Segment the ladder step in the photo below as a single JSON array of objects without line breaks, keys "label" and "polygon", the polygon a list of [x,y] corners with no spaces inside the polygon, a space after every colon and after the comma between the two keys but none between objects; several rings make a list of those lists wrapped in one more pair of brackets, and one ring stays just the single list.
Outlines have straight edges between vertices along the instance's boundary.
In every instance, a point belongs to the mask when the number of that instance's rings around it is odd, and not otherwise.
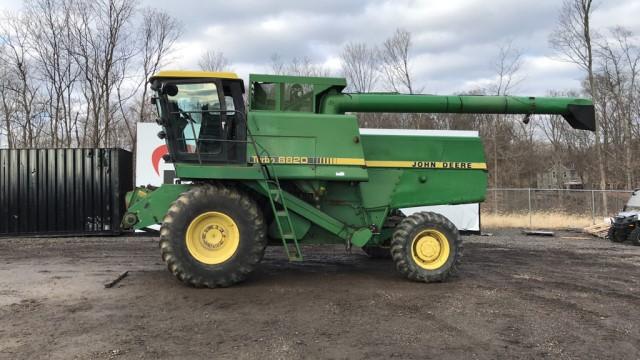
[{"label": "ladder step", "polygon": [[287,246],[286,250],[289,261],[303,261],[303,257],[296,246]]},{"label": "ladder step", "polygon": [[303,257],[299,248],[298,243],[290,216],[285,204],[284,192],[282,190],[278,181],[265,179],[267,193],[270,199],[272,209],[274,213],[276,222],[289,261],[303,261]]}]

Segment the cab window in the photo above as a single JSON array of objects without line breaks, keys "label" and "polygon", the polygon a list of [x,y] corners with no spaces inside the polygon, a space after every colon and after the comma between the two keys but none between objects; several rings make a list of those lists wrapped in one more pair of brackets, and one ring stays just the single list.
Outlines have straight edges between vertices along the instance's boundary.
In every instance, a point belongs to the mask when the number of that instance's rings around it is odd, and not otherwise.
[{"label": "cab window", "polygon": [[252,95],[251,103],[252,109],[257,110],[276,110],[277,103],[276,99],[277,95],[277,87],[279,84],[274,83],[258,82],[254,82],[251,87],[251,97]]},{"label": "cab window", "polygon": [[308,112],[313,112],[313,85],[308,84],[286,83],[284,85],[284,89],[282,105],[282,110],[285,111]]},{"label": "cab window", "polygon": [[221,106],[216,85],[212,83],[187,83],[185,84],[177,84],[177,93],[168,95],[169,111],[173,120],[172,125],[177,130],[176,139],[178,143],[179,151],[189,153],[208,153],[215,154],[221,152],[221,145],[218,140],[222,138],[225,125],[221,118]]}]

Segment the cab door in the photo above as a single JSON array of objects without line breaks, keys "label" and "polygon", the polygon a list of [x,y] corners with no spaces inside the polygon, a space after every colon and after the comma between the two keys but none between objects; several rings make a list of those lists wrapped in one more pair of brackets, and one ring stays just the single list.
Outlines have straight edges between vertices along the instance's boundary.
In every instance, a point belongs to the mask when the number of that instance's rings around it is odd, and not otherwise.
[{"label": "cab door", "polygon": [[246,161],[246,120],[244,108],[242,80],[234,80],[208,79],[206,80],[191,80],[169,81],[162,86],[168,90],[162,92],[165,97],[165,125],[169,149],[175,162],[200,163],[241,163]]}]

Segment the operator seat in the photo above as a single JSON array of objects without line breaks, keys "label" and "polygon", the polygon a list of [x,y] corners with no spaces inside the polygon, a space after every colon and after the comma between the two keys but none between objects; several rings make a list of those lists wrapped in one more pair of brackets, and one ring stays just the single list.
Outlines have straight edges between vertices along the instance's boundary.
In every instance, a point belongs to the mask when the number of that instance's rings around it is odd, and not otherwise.
[{"label": "operator seat", "polygon": [[202,119],[200,131],[198,138],[198,151],[203,154],[219,154],[222,148],[222,143],[218,140],[222,139],[223,131],[220,113],[215,111],[209,111],[209,105],[207,104],[202,106]]},{"label": "operator seat", "polygon": [[184,130],[188,124],[188,120],[184,119],[180,114],[180,111],[177,102],[173,101],[168,101],[169,112],[169,116],[170,120],[168,130],[173,133],[171,138],[176,139],[177,152],[187,152],[187,144],[185,139]]}]

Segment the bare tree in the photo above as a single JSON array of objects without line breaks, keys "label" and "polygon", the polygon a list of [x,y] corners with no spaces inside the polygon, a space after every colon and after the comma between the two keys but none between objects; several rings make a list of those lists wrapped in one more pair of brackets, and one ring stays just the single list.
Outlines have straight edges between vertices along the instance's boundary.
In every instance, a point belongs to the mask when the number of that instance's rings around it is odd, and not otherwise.
[{"label": "bare tree", "polygon": [[73,86],[79,74],[79,69],[75,64],[71,52],[74,47],[69,25],[69,9],[67,0],[30,0],[25,3],[25,15],[28,20],[26,29],[29,33],[28,41],[31,53],[35,55],[36,68],[47,92],[46,106],[50,120],[51,146],[71,146],[72,134],[74,125],[73,120],[71,99],[73,91]]},{"label": "bare tree", "polygon": [[207,50],[201,57],[198,63],[199,67],[203,70],[210,71],[229,71],[230,66],[231,64],[222,51]]},{"label": "bare tree", "polygon": [[278,53],[273,53],[270,59],[270,63],[271,71],[276,75],[308,76],[316,76],[320,77],[325,76],[330,76],[330,71],[321,65],[315,64],[308,56],[298,57],[294,57],[287,64]]},{"label": "bare tree", "polygon": [[[612,121],[608,131],[613,132],[611,140],[617,148],[616,154],[621,154],[623,158],[619,170],[615,172],[624,174],[624,185],[627,190],[633,188],[634,182],[633,151],[634,141],[633,133],[634,121],[634,110],[638,101],[637,89],[638,85],[637,79],[640,71],[640,49],[632,41],[632,33],[628,30],[618,26],[610,31],[610,39],[605,39],[597,50],[600,59],[599,70],[600,74],[598,78],[602,83],[602,88],[606,93],[601,94],[600,103],[605,102],[609,97],[614,102],[609,107],[610,111],[607,115]],[[621,129],[621,134],[616,133]]]},{"label": "bare tree", "polygon": [[[518,84],[522,79],[519,73],[522,67],[521,50],[514,47],[512,42],[508,41],[500,46],[498,53],[494,61],[494,69],[496,78],[495,83],[489,87],[489,91],[495,95],[508,95]],[[501,114],[489,115],[491,144],[492,149],[490,158],[493,164],[490,174],[493,181],[493,187],[497,188],[501,186],[500,179],[501,174],[500,159],[509,164],[517,164],[513,162],[504,161],[506,156],[513,155],[513,152],[503,151],[502,147],[514,136],[514,129],[511,125],[507,123],[509,117]],[[525,135],[529,140],[532,135],[526,128],[521,128],[520,133]]]},{"label": "bare tree", "polygon": [[[13,93],[14,85],[11,83],[15,81],[12,75],[11,69],[7,67],[5,63],[0,63],[0,97],[2,116],[2,125],[5,129],[5,133],[8,148],[13,148],[15,143],[15,134],[12,127],[13,123],[14,112],[16,111],[16,98]],[[4,54],[0,55],[0,59],[5,59]],[[4,53],[4,48],[1,49]]]},{"label": "bare tree", "polygon": [[86,111],[90,116],[85,124],[84,134],[91,133],[91,145],[97,147],[103,144],[108,147],[111,139],[112,115],[115,111],[111,102],[114,89],[119,80],[118,75],[127,72],[118,69],[126,64],[135,54],[135,48],[133,44],[131,24],[136,4],[134,0],[101,0],[93,2],[86,0],[76,0],[74,4],[72,32],[77,44],[77,48],[74,53],[74,57],[81,71],[83,95],[86,102]]},{"label": "bare tree", "polygon": [[[597,101],[595,94],[594,62],[593,47],[593,33],[591,27],[591,16],[594,9],[592,0],[564,0],[560,11],[560,15],[557,27],[550,37],[550,44],[561,56],[565,60],[577,65],[586,72],[589,94]],[[601,125],[596,120],[595,143],[596,161],[598,165],[601,189],[607,189],[607,177],[604,159],[602,155],[601,140]],[[607,209],[607,201],[606,194],[603,192],[603,206]]]},{"label": "bare tree", "polygon": [[496,83],[489,87],[490,91],[496,95],[506,95],[510,93],[524,80],[520,75],[520,71],[522,67],[522,50],[514,47],[513,41],[507,41],[500,46],[498,54],[494,61],[494,69],[496,76]]},{"label": "bare tree", "polygon": [[148,119],[148,111],[147,86],[144,85],[150,76],[157,72],[160,67],[169,55],[173,46],[180,35],[182,30],[181,24],[174,18],[168,14],[162,11],[147,8],[143,10],[142,15],[141,37],[142,59],[142,90],[141,101],[139,107],[139,112],[138,121],[142,122]]},{"label": "bare tree", "polygon": [[294,57],[290,62],[286,68],[286,72],[288,75],[309,76],[315,76],[322,77],[330,75],[330,71],[322,66],[314,63],[312,61],[309,57],[305,56],[303,57]]},{"label": "bare tree", "polygon": [[14,74],[14,80],[7,83],[8,89],[15,98],[17,112],[19,112],[19,119],[15,122],[21,129],[22,145],[28,147],[34,146],[37,131],[34,123],[35,119],[34,115],[38,88],[34,80],[34,74],[33,65],[28,53],[28,34],[26,30],[26,21],[25,16],[21,15],[10,15],[1,23],[2,41],[5,46],[5,50],[2,54],[3,56],[0,62]]},{"label": "bare tree", "polygon": [[283,75],[285,71],[285,66],[283,61],[281,55],[277,53],[273,53],[270,58],[270,67],[273,74],[278,75]]},{"label": "bare tree", "polygon": [[414,86],[410,68],[410,63],[409,54],[411,47],[411,36],[410,32],[400,28],[395,31],[393,36],[385,40],[380,51],[380,57],[382,65],[382,70],[388,84],[394,91],[401,92],[406,92],[410,94],[414,93]]},{"label": "bare tree", "polygon": [[341,54],[342,68],[345,77],[346,77],[349,88],[356,92],[369,92],[373,90],[376,84],[379,75],[380,63],[378,55],[378,51],[375,47],[371,47],[364,43],[349,43],[345,45]]}]

